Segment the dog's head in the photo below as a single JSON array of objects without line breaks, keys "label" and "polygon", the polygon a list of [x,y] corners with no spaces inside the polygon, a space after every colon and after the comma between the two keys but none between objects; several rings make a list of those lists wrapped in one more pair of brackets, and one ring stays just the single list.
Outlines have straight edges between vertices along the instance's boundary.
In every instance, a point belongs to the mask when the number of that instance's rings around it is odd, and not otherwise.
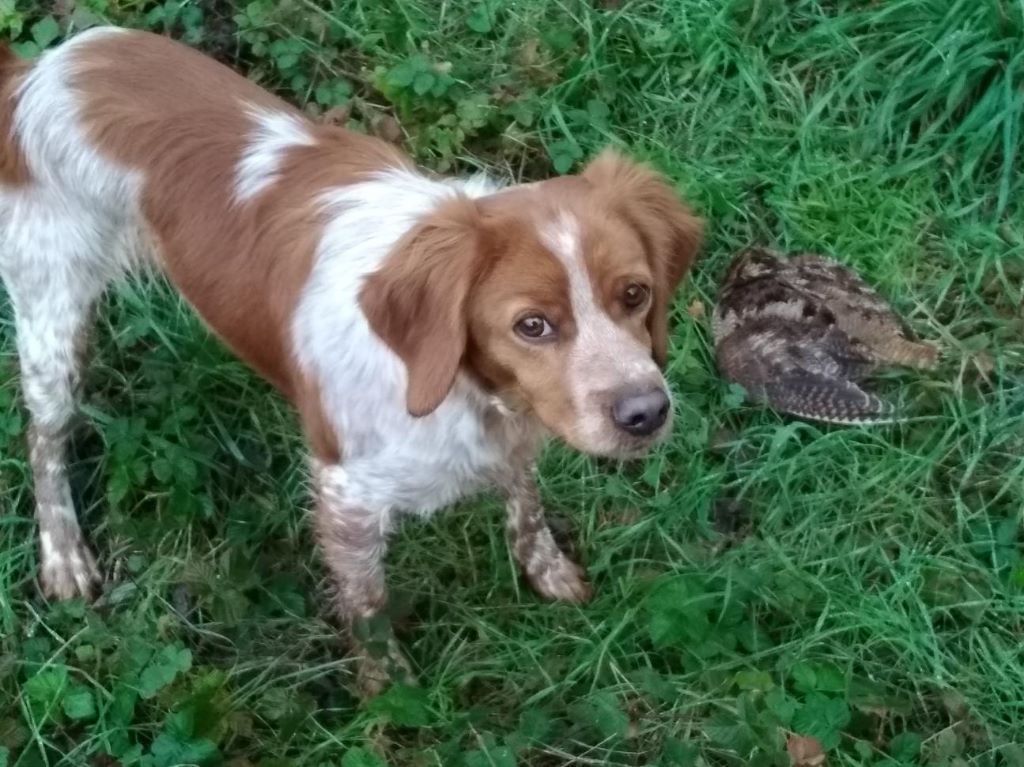
[{"label": "dog's head", "polygon": [[529,408],[548,429],[579,450],[600,456],[626,456],[644,451],[669,431],[672,405],[662,371],[668,343],[668,313],[674,293],[700,247],[702,225],[657,173],[608,151],[593,161],[580,175],[516,187],[480,199],[455,198],[424,219],[398,245],[381,270],[367,279],[360,301],[372,328],[403,360],[408,372],[407,407],[414,416],[428,415],[443,402],[461,370],[474,377],[513,408]]}]

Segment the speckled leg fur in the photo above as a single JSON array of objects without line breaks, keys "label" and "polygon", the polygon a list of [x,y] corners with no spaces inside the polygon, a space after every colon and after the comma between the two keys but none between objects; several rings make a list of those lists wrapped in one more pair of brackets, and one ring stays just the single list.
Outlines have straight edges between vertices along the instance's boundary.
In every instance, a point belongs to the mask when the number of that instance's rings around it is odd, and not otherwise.
[{"label": "speckled leg fur", "polygon": [[339,466],[325,466],[314,464],[317,499],[316,526],[319,543],[332,574],[339,616],[351,633],[357,664],[358,687],[365,696],[379,694],[392,681],[414,682],[410,666],[393,635],[387,611],[387,595],[383,563],[390,516],[359,507],[345,497],[345,470]]},{"label": "speckled leg fur", "polygon": [[24,289],[31,280],[11,281],[9,285],[15,309],[17,340],[25,402],[30,416],[29,453],[34,485],[41,557],[40,578],[45,595],[59,599],[94,596],[101,579],[94,557],[85,542],[76,516],[67,476],[66,447],[77,406],[92,299],[90,291],[69,292],[62,297],[60,311],[55,311],[53,302],[26,300]]},{"label": "speckled leg fur", "polygon": [[559,549],[546,522],[537,486],[535,466],[531,463],[522,466],[503,483],[507,497],[507,531],[510,547],[527,580],[536,592],[547,599],[579,603],[587,602],[592,595],[592,588],[586,580],[584,570]]}]

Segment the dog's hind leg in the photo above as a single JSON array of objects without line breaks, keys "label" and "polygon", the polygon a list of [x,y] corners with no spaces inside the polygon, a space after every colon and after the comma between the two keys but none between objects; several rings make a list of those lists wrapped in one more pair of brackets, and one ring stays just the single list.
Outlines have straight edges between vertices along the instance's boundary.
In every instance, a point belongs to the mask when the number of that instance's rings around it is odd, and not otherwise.
[{"label": "dog's hind leg", "polygon": [[[92,310],[105,285],[102,267],[87,256],[96,244],[73,236],[50,216],[34,219],[26,215],[19,222],[21,241],[8,236],[0,267],[13,307],[23,395],[29,415],[29,451],[39,535],[41,563],[40,579],[45,595],[60,599],[94,596],[101,579],[96,562],[83,537],[72,500],[67,471],[67,445],[77,407]],[[81,225],[80,231],[98,231]]]}]

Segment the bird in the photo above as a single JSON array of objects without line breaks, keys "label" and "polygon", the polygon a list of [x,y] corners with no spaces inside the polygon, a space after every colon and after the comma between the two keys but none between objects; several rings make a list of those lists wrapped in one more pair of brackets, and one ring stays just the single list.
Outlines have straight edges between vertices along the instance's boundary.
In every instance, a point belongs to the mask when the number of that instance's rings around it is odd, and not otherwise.
[{"label": "bird", "polygon": [[902,417],[890,403],[861,387],[864,378],[885,367],[900,366],[923,370],[935,368],[939,359],[936,346],[914,339],[905,324],[888,303],[853,270],[831,257],[805,251],[787,256],[769,249],[752,246],[740,252],[731,262],[717,297],[712,319],[716,364],[724,378],[741,386],[751,398],[787,414],[812,421],[843,424],[893,423]]}]

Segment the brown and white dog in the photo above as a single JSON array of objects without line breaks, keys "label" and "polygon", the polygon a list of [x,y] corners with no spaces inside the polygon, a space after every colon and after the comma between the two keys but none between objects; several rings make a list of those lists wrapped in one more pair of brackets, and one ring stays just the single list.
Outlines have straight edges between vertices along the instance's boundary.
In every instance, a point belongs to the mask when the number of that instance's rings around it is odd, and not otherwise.
[{"label": "brown and white dog", "polygon": [[[698,250],[702,225],[656,173],[610,152],[597,157],[579,176],[503,188],[484,179],[436,180],[421,174],[389,143],[317,123],[239,75],[178,43],[147,33],[100,27],[81,34],[29,64],[4,51],[0,64],[0,270],[14,309],[24,398],[31,417],[30,449],[40,541],[42,586],[52,597],[92,596],[101,578],[82,535],[69,492],[65,448],[81,376],[89,313],[111,280],[137,264],[157,264],[219,337],[296,405],[308,438],[316,494],[318,537],[337,588],[339,613],[352,625],[368,626],[387,603],[382,562],[388,532],[401,514],[428,514],[488,485],[504,491],[512,550],[534,589],[548,598],[583,602],[591,593],[581,569],[557,548],[546,525],[532,471],[542,435],[548,431],[589,454],[618,457],[640,454],[669,431],[671,404],[659,365],[666,356],[668,310],[675,290]],[[389,638],[385,657],[364,655],[362,671],[372,687],[401,656]]]}]

